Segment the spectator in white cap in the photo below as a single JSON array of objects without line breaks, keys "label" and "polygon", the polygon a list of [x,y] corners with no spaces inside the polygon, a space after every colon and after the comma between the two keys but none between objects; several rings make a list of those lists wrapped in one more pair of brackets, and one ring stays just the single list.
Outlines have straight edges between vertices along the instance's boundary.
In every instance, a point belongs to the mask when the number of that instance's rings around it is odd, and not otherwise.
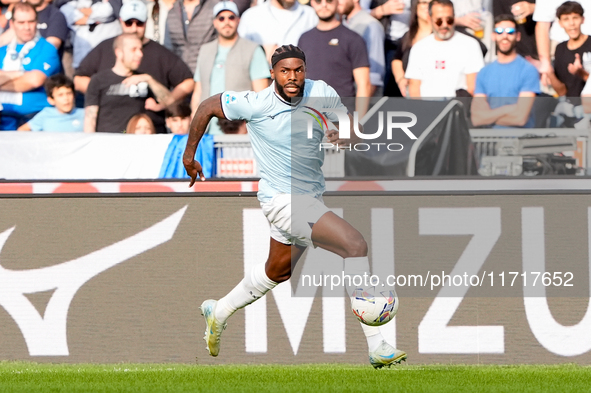
[{"label": "spectator in white cap", "polygon": [[168,14],[164,41],[164,45],[174,53],[183,59],[192,71],[195,69],[200,49],[203,44],[212,41],[216,38],[216,31],[213,25],[213,7],[219,2],[216,0],[177,0]]},{"label": "spectator in white cap", "polygon": [[122,4],[122,0],[111,0],[107,1],[99,0],[72,0],[61,6],[60,11],[64,14],[69,27],[73,33],[72,37],[73,53],[72,67],[77,68],[84,57],[97,45],[106,39],[114,37],[121,33],[121,29],[117,20]]},{"label": "spectator in white cap", "polygon": [[213,12],[214,18],[218,16],[221,12],[226,11],[232,12],[231,13],[235,16],[239,18],[240,16],[238,8],[236,4],[232,1],[221,1],[218,3],[214,5]]},{"label": "spectator in white cap", "polygon": [[[171,91],[172,100],[176,102],[184,99],[193,91],[194,85],[191,71],[183,61],[183,60],[158,43],[145,37],[146,22],[148,10],[141,0],[130,0],[123,5],[120,14],[120,21],[122,32],[136,34],[142,41],[143,58],[137,72],[143,74],[148,74]],[[74,81],[76,90],[85,94],[92,76],[100,71],[110,69],[114,66],[116,59],[112,48],[115,37],[104,41],[91,51],[81,63],[75,74]],[[147,112],[155,126],[157,134],[166,132],[164,107],[158,104],[153,100],[148,100]]]},{"label": "spectator in white cap", "polygon": [[[270,70],[263,50],[258,44],[240,37],[237,32],[240,21],[238,7],[233,1],[223,1],[216,4],[213,9],[213,25],[218,35],[217,39],[202,46],[198,57],[194,78],[196,83],[191,102],[193,114],[201,102],[207,98],[227,90],[238,91],[251,90],[258,92],[269,86]],[[222,134],[222,132],[215,117],[210,124],[208,130],[210,134]]]},{"label": "spectator in white cap", "polygon": [[148,17],[147,12],[147,8],[145,4],[141,1],[137,0],[132,0],[125,3],[121,8],[119,17],[127,26],[131,26],[131,23],[135,22],[139,22],[143,27]]}]

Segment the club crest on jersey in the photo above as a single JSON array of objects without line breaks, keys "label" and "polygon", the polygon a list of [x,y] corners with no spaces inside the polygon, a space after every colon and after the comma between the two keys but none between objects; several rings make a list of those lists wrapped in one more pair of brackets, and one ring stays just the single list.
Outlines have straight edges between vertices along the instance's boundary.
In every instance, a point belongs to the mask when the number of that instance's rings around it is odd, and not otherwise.
[{"label": "club crest on jersey", "polygon": [[228,104],[232,104],[236,103],[237,98],[234,96],[229,94],[225,94],[225,103]]}]

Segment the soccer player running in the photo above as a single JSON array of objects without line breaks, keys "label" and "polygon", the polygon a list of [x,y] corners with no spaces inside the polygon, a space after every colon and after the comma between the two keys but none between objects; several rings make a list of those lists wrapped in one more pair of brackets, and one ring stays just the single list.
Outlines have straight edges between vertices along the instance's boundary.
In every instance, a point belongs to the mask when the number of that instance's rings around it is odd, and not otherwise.
[{"label": "soccer player running", "polygon": [[[251,142],[261,174],[258,196],[263,212],[271,224],[270,252],[267,261],[255,266],[238,285],[220,300],[207,300],[200,306],[207,325],[204,338],[210,355],[217,356],[220,349],[220,338],[229,317],[235,312],[260,298],[280,283],[290,279],[292,268],[308,246],[321,247],[344,258],[345,274],[351,277],[369,272],[368,248],[363,236],[346,221],[330,211],[321,201],[325,186],[321,169],[322,155],[318,147],[325,133],[319,124],[313,123],[313,138],[307,139],[306,123],[301,127],[292,127],[294,112],[312,102],[312,97],[320,97],[322,108],[332,108],[347,112],[335,90],[322,81],[306,80],[305,54],[297,46],[285,45],[276,50],[272,56],[271,76],[274,81],[269,87],[257,93],[251,91],[239,92],[228,91],[212,96],[200,104],[192,121],[183,160],[184,165],[193,185],[197,178],[204,180],[201,164],[194,159],[197,146],[212,116],[230,120],[246,120]],[[370,363],[376,368],[399,363],[408,356],[405,352],[396,349],[386,342],[378,327],[361,324],[368,342]],[[325,135],[332,144],[340,144],[353,141],[339,139],[339,133],[334,129]],[[339,118],[328,110],[326,116],[335,124]],[[350,282],[346,289],[350,297],[356,289]],[[348,113],[350,125],[353,129],[353,117]],[[292,206],[296,211],[292,217]]]}]

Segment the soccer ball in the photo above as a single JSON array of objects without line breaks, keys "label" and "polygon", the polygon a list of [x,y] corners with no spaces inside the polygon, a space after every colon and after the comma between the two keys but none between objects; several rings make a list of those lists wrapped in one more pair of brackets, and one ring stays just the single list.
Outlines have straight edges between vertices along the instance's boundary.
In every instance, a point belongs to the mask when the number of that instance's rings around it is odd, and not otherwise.
[{"label": "soccer ball", "polygon": [[375,287],[370,287],[365,289],[361,288],[356,289],[353,295],[351,304],[352,310],[356,317],[363,323],[370,326],[381,326],[393,319],[397,312],[398,308],[398,297],[393,289],[382,289]]}]

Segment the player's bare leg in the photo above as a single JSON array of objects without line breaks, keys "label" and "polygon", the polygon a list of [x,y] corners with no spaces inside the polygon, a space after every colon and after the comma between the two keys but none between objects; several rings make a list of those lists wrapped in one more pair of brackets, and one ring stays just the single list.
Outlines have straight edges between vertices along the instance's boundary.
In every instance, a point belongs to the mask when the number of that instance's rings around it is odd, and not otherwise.
[{"label": "player's bare leg", "polygon": [[255,266],[248,272],[243,280],[229,293],[218,301],[211,299],[205,301],[201,306],[201,311],[205,318],[207,325],[204,338],[210,355],[215,356],[219,354],[221,335],[226,326],[226,321],[234,312],[259,299],[278,284],[290,278],[292,264],[297,262],[305,250],[305,247],[295,246],[281,243],[271,238],[269,255],[266,262]]},{"label": "player's bare leg", "polygon": [[276,283],[280,283],[288,280],[291,276],[292,265],[296,264],[306,249],[306,247],[295,245],[290,245],[281,243],[271,238],[270,251],[269,257],[265,264],[265,271],[268,277]]},{"label": "player's bare leg", "polygon": [[[337,254],[345,260],[344,273],[350,277],[358,275],[362,276],[369,272],[368,247],[362,235],[349,223],[332,212],[327,212],[312,226],[312,239],[315,245]],[[368,343],[370,362],[376,369],[406,360],[407,356],[405,352],[396,349],[386,342],[378,327],[370,326],[360,323]],[[350,281],[346,287],[347,295],[352,297],[355,288]]]},{"label": "player's bare leg", "polygon": [[[362,276],[370,271],[369,267],[368,250],[367,244],[360,232],[358,231],[346,221],[332,212],[327,212],[312,226],[312,242],[317,246],[332,252],[344,258],[345,264],[344,268],[345,274],[351,277],[356,276]],[[346,286],[347,295],[352,297],[355,287],[350,279]]]}]

